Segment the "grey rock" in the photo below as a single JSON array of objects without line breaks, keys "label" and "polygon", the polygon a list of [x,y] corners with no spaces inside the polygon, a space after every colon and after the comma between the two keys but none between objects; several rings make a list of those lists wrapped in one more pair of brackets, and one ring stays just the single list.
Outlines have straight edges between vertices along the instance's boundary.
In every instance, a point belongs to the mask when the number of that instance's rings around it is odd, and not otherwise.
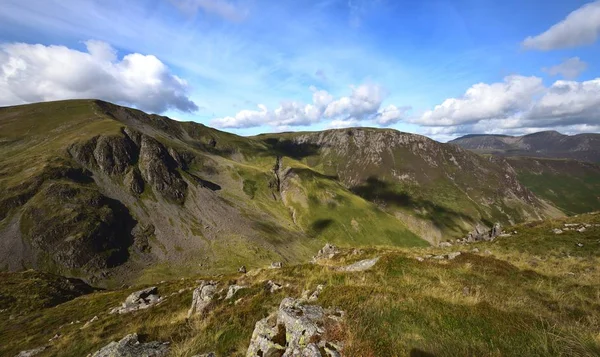
[{"label": "grey rock", "polygon": [[577,231],[581,233],[585,232],[586,231],[586,227],[584,226],[582,226],[578,228]]},{"label": "grey rock", "polygon": [[272,293],[282,288],[282,285],[272,281],[273,280],[270,280],[266,282],[265,286],[266,290],[267,290]]},{"label": "grey rock", "polygon": [[238,270],[238,272],[243,274],[247,273],[247,270],[245,266],[241,266]]},{"label": "grey rock", "polygon": [[342,312],[323,309],[322,307],[313,305],[305,305],[299,300],[291,298],[285,298],[281,303],[277,312],[272,314],[268,317],[257,322],[252,337],[246,356],[251,357],[265,356],[300,357],[322,357],[320,346],[327,347],[330,351],[325,350],[328,356],[336,356],[337,349],[331,344],[324,340],[325,327],[339,322]]},{"label": "grey rock", "polygon": [[281,262],[273,262],[272,264],[271,262],[270,268],[273,269],[279,269],[283,267],[283,263]]},{"label": "grey rock", "polygon": [[355,272],[364,271],[369,269],[375,265],[378,261],[380,257],[375,257],[377,258],[362,260],[357,262],[343,267],[338,268],[339,271],[351,272]]},{"label": "grey rock", "polygon": [[561,234],[564,232],[560,229],[556,228],[552,230],[553,233],[559,235],[557,234]]},{"label": "grey rock", "polygon": [[[335,255],[339,253],[339,249],[334,245],[329,243],[326,243],[324,247],[319,250],[317,254],[313,257],[312,261],[315,262],[322,259],[332,259]],[[353,254],[357,254],[356,248],[353,252]]]},{"label": "grey rock", "polygon": [[139,169],[136,167],[129,171],[126,175],[124,179],[124,183],[131,193],[137,196],[143,193],[144,189],[144,182]]},{"label": "grey rock", "polygon": [[583,243],[577,243],[578,248],[579,247],[583,247],[584,246]]},{"label": "grey rock", "polygon": [[425,259],[422,257],[416,257],[415,259],[420,262],[423,262]]},{"label": "grey rock", "polygon": [[438,244],[438,246],[443,248],[447,247],[451,247],[452,245],[452,243],[448,242],[442,242]]},{"label": "grey rock", "polygon": [[15,357],[32,357],[37,355],[41,353],[47,349],[47,348],[48,347],[44,346],[42,347],[41,347],[29,350],[19,352]]},{"label": "grey rock", "polygon": [[126,336],[118,342],[112,342],[90,356],[93,357],[159,357],[166,356],[168,352],[168,343],[163,343],[154,341],[146,343],[140,343],[137,334],[134,333]]},{"label": "grey rock", "polygon": [[447,255],[447,259],[452,260],[461,255],[461,252],[452,252]]},{"label": "grey rock", "polygon": [[235,294],[238,291],[245,288],[245,286],[236,285],[232,285],[230,286],[229,286],[227,294],[225,298],[227,300],[232,299]]},{"label": "grey rock", "polygon": [[161,302],[162,298],[159,296],[157,287],[150,287],[133,293],[128,296],[122,306],[114,308],[110,312],[110,314],[118,313],[119,314],[123,314],[143,309],[146,309]]},{"label": "grey rock", "polygon": [[199,315],[204,316],[210,303],[213,299],[216,293],[217,286],[217,282],[213,281],[200,281],[200,286],[196,288],[193,292],[193,299],[192,304],[188,312],[188,318],[194,315]]},{"label": "grey rock", "polygon": [[320,294],[324,288],[324,285],[320,284],[319,284],[313,293],[308,297],[308,301],[315,301],[319,299]]},{"label": "grey rock", "polygon": [[470,251],[474,253],[479,253],[479,249],[478,248],[474,248]]}]

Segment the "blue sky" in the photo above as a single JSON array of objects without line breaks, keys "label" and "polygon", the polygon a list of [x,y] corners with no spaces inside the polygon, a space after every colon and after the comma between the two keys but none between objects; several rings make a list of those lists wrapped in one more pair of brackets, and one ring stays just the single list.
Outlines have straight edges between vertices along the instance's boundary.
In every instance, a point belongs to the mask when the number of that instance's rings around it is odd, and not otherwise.
[{"label": "blue sky", "polygon": [[600,1],[567,0],[521,1],[462,0],[448,1],[422,0],[263,1],[259,0],[161,0],[116,1],[68,0],[4,0],[0,9],[0,106],[34,101],[93,96],[157,112],[182,120],[192,120],[244,135],[283,130],[312,130],[349,126],[385,126],[445,140],[471,132],[520,134],[549,129],[572,133],[600,131],[600,69],[596,59],[600,57]]}]

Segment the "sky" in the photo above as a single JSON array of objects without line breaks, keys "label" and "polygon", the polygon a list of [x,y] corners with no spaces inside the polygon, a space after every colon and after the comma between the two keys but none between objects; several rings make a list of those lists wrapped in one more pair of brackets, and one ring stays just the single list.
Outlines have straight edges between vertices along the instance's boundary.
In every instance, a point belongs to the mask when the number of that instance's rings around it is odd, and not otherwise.
[{"label": "sky", "polygon": [[177,120],[195,121],[243,136],[267,132],[318,130],[359,126],[388,127],[445,141],[470,133],[520,135],[549,129],[569,134],[600,131],[600,0],[316,0],[1,0],[0,13],[0,106],[74,98],[98,98],[164,115]]}]

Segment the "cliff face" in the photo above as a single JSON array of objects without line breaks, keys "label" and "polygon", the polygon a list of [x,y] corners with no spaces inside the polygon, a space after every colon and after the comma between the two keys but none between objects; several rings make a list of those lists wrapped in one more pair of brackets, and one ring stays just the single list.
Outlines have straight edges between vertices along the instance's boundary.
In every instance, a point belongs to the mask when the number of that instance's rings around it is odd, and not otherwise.
[{"label": "cliff face", "polygon": [[315,133],[276,134],[245,138],[192,123],[184,123],[99,101],[67,101],[0,108],[0,253],[5,269],[16,270],[33,267],[96,281],[126,281],[152,274],[217,271],[243,265],[263,265],[273,261],[296,262],[305,260],[327,240],[339,244],[421,246],[463,236],[475,226],[492,226],[494,222],[512,223],[562,214],[523,186],[512,166],[501,160],[489,160],[453,145],[444,144],[416,135],[389,130],[363,129],[334,130]]}]

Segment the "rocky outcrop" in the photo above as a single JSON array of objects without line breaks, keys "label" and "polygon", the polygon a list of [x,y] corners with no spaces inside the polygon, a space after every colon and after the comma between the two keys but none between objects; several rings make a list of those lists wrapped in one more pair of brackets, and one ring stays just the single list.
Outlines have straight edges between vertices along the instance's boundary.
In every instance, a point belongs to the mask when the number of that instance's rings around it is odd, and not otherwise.
[{"label": "rocky outcrop", "polygon": [[364,271],[369,269],[375,265],[378,261],[380,257],[378,257],[370,259],[362,260],[344,267],[340,267],[336,270],[347,272],[355,272]]},{"label": "rocky outcrop", "polygon": [[233,285],[229,286],[227,294],[225,298],[227,300],[232,299],[233,297],[236,293],[238,291],[245,288],[245,286],[236,285]]},{"label": "rocky outcrop", "polygon": [[476,226],[474,230],[470,232],[466,238],[466,242],[487,241],[492,241],[502,233],[502,231],[500,223],[496,223],[491,229],[487,229],[480,226]]},{"label": "rocky outcrop", "polygon": [[280,356],[284,357],[301,356],[312,357],[339,356],[341,348],[339,342],[329,341],[325,338],[327,331],[341,324],[343,314],[340,310],[324,309],[319,306],[306,304],[301,300],[286,297],[280,304],[279,309],[274,313],[256,323],[246,355],[247,357]]},{"label": "rocky outcrop", "polygon": [[176,169],[177,165],[176,161],[170,156],[166,148],[159,142],[153,138],[142,134],[141,139],[139,161],[139,166],[142,176],[152,187],[166,198],[179,203],[184,203],[187,188],[187,184]]},{"label": "rocky outcrop", "polygon": [[140,343],[138,339],[138,335],[135,333],[126,336],[118,342],[113,341],[98,351],[88,357],[147,357],[159,357],[166,356],[169,350],[168,343],[155,341],[146,343]]},{"label": "rocky outcrop", "polygon": [[40,354],[46,350],[48,348],[45,346],[43,347],[41,347],[29,350],[23,351],[22,351],[15,356],[16,357],[31,357],[36,356]]},{"label": "rocky outcrop", "polygon": [[200,281],[200,286],[193,291],[193,299],[192,304],[188,312],[188,319],[194,315],[204,316],[207,311],[209,305],[213,299],[217,291],[217,282],[213,281]]},{"label": "rocky outcrop", "polygon": [[334,245],[329,243],[326,243],[324,247],[319,250],[317,254],[313,256],[312,261],[315,262],[322,259],[332,259],[335,255],[339,253],[339,249]]},{"label": "rocky outcrop", "polygon": [[144,191],[144,181],[148,183],[165,198],[178,203],[183,203],[187,192],[187,184],[176,169],[179,168],[185,169],[193,159],[193,154],[182,155],[171,148],[166,148],[162,143],[151,137],[128,128],[125,128],[122,136],[97,136],[83,143],[77,143],[70,146],[68,150],[74,160],[83,166],[93,171],[97,171],[109,176],[124,175],[124,183],[130,192],[138,196]]},{"label": "rocky outcrop", "polygon": [[109,314],[123,314],[151,307],[159,303],[163,300],[158,293],[157,287],[150,287],[130,294],[122,305],[111,310]]},{"label": "rocky outcrop", "polygon": [[154,236],[155,232],[155,226],[151,224],[145,226],[139,223],[134,227],[131,233],[133,237],[134,241],[134,245],[138,251],[142,252],[146,252],[150,250],[149,239]]}]

